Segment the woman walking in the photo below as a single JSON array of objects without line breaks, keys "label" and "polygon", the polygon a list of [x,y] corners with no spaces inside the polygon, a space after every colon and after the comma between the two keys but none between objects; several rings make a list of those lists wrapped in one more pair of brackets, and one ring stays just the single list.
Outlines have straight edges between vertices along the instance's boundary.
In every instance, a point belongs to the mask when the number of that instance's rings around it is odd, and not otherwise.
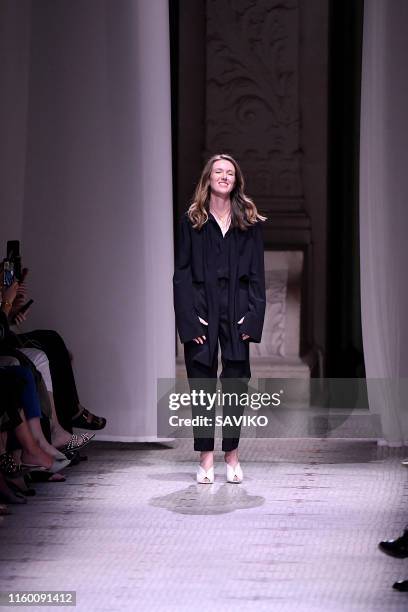
[{"label": "woman walking", "polygon": [[[249,360],[249,342],[261,342],[265,307],[264,253],[260,222],[266,220],[258,212],[256,206],[244,192],[244,179],[238,163],[229,155],[221,154],[210,158],[204,167],[191,204],[181,223],[178,249],[173,280],[176,321],[181,341],[184,345],[185,363],[191,391],[204,389],[206,393],[216,393],[219,342],[221,350],[222,371],[220,376],[223,394],[246,392],[251,374]],[[214,482],[214,444],[215,408],[201,405],[198,409],[193,406],[193,416],[206,414],[211,424],[204,428],[194,427],[194,450],[200,451],[200,463],[197,473],[197,483],[210,483]],[[227,417],[242,415],[243,409],[238,403],[223,406],[223,432],[222,449],[225,453],[228,482],[241,483],[244,475],[238,459],[240,426],[232,426]]]}]

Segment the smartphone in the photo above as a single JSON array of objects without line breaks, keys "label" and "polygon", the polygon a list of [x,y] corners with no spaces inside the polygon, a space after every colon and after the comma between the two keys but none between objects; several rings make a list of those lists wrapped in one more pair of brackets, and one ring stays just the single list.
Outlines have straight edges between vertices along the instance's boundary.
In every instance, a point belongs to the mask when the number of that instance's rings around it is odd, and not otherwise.
[{"label": "smartphone", "polygon": [[13,263],[14,277],[20,282],[22,277],[21,272],[21,264],[20,245],[20,241],[17,240],[7,241],[7,260]]},{"label": "smartphone", "polygon": [[17,315],[25,313],[32,304],[33,304],[34,300],[32,299],[30,299],[16,312],[13,318],[12,323],[14,322],[17,316]]},{"label": "smartphone", "polygon": [[30,306],[34,303],[34,301],[33,299],[30,299],[18,310],[17,314],[21,314],[27,311]]},{"label": "smartphone", "polygon": [[15,275],[14,272],[14,263],[8,259],[4,259],[3,262],[3,286],[5,287],[9,287],[13,284]]},{"label": "smartphone", "polygon": [[12,259],[17,256],[18,257],[20,257],[20,241],[16,240],[12,240],[14,241],[7,241],[7,259]]}]

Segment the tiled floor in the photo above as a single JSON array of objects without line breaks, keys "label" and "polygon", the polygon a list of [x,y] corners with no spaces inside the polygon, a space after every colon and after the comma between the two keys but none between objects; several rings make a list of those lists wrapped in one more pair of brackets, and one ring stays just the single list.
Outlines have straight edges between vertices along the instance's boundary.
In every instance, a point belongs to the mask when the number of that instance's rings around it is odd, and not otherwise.
[{"label": "tiled floor", "polygon": [[259,440],[243,439],[240,445],[241,460],[246,478],[242,485],[226,484],[222,455],[218,453],[215,485],[195,485],[195,457],[190,440],[178,440],[173,445],[93,443],[88,453],[88,461],[67,470],[67,482],[37,485],[37,495],[24,507],[13,507],[13,515],[4,518],[0,526],[1,560],[0,590],[76,590],[78,610],[118,611],[219,612],[249,611],[332,612],[370,611],[387,612],[408,610],[408,594],[392,591],[392,582],[408,576],[408,561],[388,558],[377,550],[379,540],[397,536],[408,520],[408,470],[399,464],[403,451],[380,449],[373,442],[352,440],[298,439]]}]

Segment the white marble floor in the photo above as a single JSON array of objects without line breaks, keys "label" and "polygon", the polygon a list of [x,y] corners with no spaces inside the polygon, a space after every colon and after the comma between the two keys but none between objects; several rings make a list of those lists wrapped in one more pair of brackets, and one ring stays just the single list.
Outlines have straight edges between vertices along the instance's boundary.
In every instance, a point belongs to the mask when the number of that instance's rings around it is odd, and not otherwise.
[{"label": "white marble floor", "polygon": [[301,612],[402,611],[408,609],[408,594],[396,592],[390,587],[395,580],[408,577],[408,562],[387,557],[377,550],[378,541],[398,536],[408,519],[408,470],[399,464],[403,451],[388,451],[369,441],[312,439],[242,440],[239,448],[246,481],[240,485],[226,484],[221,452],[217,463],[215,485],[195,485],[195,457],[190,440],[179,440],[170,445],[94,443],[88,452],[88,461],[67,470],[67,482],[36,485],[37,493],[25,506],[12,508],[13,514],[2,519],[0,526],[0,590],[76,590],[77,610],[91,611],[242,612]]}]

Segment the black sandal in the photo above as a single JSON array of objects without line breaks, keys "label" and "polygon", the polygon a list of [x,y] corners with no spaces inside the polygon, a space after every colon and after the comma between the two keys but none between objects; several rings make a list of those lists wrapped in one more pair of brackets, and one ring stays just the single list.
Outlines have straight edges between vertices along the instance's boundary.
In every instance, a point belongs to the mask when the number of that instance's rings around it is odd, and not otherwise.
[{"label": "black sandal", "polygon": [[106,419],[92,414],[84,407],[81,414],[76,417],[72,420],[72,426],[84,429],[93,430],[98,430],[103,429],[106,425]]}]

